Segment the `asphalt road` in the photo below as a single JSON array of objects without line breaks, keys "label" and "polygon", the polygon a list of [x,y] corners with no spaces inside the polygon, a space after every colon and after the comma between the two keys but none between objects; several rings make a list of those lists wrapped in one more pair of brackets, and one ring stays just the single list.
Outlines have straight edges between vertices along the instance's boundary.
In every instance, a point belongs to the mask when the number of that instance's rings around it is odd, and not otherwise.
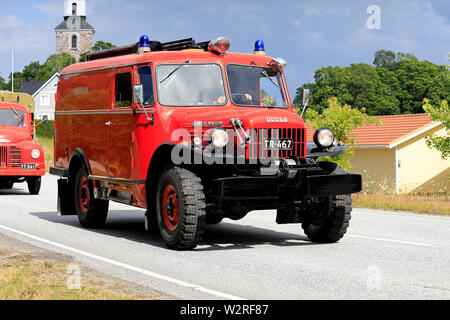
[{"label": "asphalt road", "polygon": [[0,233],[37,246],[73,256],[78,262],[101,272],[161,291],[181,299],[411,299],[450,299],[450,217],[444,217],[355,209],[347,235],[337,244],[314,244],[308,241],[299,225],[276,225],[274,211],[254,211],[241,221],[224,220],[221,224],[207,227],[204,239],[194,251],[178,252],[167,249],[159,236],[149,235],[144,231],[143,210],[112,203],[106,227],[101,230],[89,230],[80,228],[77,217],[59,217],[56,212],[56,177],[45,175],[40,196],[29,196],[25,184],[17,184],[12,191],[0,190]]}]

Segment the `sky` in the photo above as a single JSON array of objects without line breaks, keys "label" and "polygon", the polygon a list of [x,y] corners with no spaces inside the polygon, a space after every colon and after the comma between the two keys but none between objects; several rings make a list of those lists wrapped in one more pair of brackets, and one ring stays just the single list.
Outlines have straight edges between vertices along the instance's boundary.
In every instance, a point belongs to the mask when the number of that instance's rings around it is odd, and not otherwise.
[{"label": "sky", "polygon": [[[345,66],[360,62],[372,64],[375,51],[380,49],[412,53],[422,60],[427,60],[440,65],[447,65],[450,51],[450,0],[322,0],[317,1],[291,0],[130,0],[87,0],[87,20],[96,30],[95,41],[102,40],[118,45],[127,45],[138,41],[141,35],[146,34],[152,39],[164,42],[191,37],[199,42],[213,39],[219,36],[226,36],[231,42],[230,52],[253,52],[255,40],[264,39],[267,55],[275,57],[283,57],[288,63],[285,72],[291,95],[295,95],[295,90],[303,84],[313,82],[315,70],[328,66]],[[33,61],[45,62],[46,58],[56,51],[54,28],[63,20],[64,0],[0,0],[0,76],[7,78],[11,71],[11,49],[14,49],[15,70],[20,71],[26,65]]]}]

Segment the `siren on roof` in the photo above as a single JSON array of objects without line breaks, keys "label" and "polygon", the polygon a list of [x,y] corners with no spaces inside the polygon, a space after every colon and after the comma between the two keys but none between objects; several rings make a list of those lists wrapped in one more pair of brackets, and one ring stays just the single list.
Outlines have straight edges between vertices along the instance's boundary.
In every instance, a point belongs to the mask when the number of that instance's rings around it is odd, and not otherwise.
[{"label": "siren on roof", "polygon": [[138,52],[139,54],[144,53],[152,51],[151,50],[149,37],[147,35],[143,35],[140,37],[139,44]]},{"label": "siren on roof", "polygon": [[229,40],[225,37],[222,36],[215,39],[210,42],[209,43],[208,47],[209,51],[213,52],[217,54],[223,55],[228,51],[230,47],[230,43]]},{"label": "siren on roof", "polygon": [[264,46],[264,41],[262,40],[257,40],[255,43],[254,55],[255,54],[262,55],[266,55],[265,49]]}]

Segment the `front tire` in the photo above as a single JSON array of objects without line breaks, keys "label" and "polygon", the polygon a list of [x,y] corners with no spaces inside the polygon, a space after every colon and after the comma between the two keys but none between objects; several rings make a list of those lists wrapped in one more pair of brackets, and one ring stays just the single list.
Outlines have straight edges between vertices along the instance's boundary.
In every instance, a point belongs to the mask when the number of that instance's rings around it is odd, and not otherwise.
[{"label": "front tire", "polygon": [[13,189],[14,183],[15,182],[8,181],[6,182],[5,182],[2,184],[0,184],[0,189],[6,190],[10,190]]},{"label": "front tire", "polygon": [[87,178],[87,174],[84,168],[80,168],[77,173],[75,181],[75,187],[74,198],[76,210],[81,226],[87,228],[99,228],[103,227],[106,221],[109,207],[109,201],[105,200],[94,199],[93,194],[92,185]]},{"label": "front tire", "polygon": [[311,241],[321,243],[333,243],[338,241],[343,237],[347,230],[351,218],[352,204],[352,199],[350,195],[337,195],[339,196],[323,197],[320,202],[312,211],[306,221],[302,223],[302,227],[306,235]]},{"label": "front tire", "polygon": [[162,175],[159,182],[156,197],[156,205],[157,219],[161,235],[169,248],[177,250],[185,250],[195,248],[200,241],[204,231],[205,221],[205,197],[202,184],[200,178],[190,171],[182,168],[175,167],[165,171]]},{"label": "front tire", "polygon": [[27,182],[29,193],[32,195],[38,195],[40,191],[41,185],[41,177],[29,177],[28,179],[27,177]]}]

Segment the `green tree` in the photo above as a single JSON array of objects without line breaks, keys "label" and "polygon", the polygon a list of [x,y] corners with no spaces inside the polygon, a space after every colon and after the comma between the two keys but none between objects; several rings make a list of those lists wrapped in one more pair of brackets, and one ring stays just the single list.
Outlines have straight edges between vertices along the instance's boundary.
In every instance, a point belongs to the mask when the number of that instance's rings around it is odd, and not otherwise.
[{"label": "green tree", "polygon": [[428,99],[424,99],[423,109],[429,114],[434,121],[439,121],[445,126],[446,132],[444,136],[440,136],[433,134],[426,136],[426,142],[429,148],[434,148],[441,152],[441,156],[443,160],[450,158],[450,110],[448,104],[446,100],[441,101],[439,105],[435,107],[431,105],[430,101]]},{"label": "green tree", "polygon": [[36,79],[38,78],[43,67],[40,63],[39,61],[34,61],[32,62],[26,66],[24,68],[22,72],[22,76],[23,81],[37,81]]},{"label": "green tree", "polygon": [[[335,96],[342,104],[349,104],[358,109],[366,108],[368,115],[397,114],[400,112],[400,103],[391,87],[382,82],[379,72],[373,66],[362,63],[352,64],[348,67],[329,67],[321,68],[315,72],[315,84],[307,84],[297,89],[297,94],[293,102],[299,107],[302,100],[302,88],[311,88],[311,109],[321,112],[328,107],[328,99]],[[390,71],[384,68],[382,70]]]},{"label": "green tree", "polygon": [[72,64],[76,63],[76,59],[72,56],[66,53],[62,53],[60,54],[54,54],[48,57],[46,61],[43,65],[36,78],[35,77],[35,81],[47,81],[51,77],[57,72],[59,72],[66,67]]},{"label": "green tree", "polygon": [[326,67],[316,70],[314,84],[305,84],[298,89],[293,103],[300,107],[302,99],[302,88],[311,88],[311,108],[321,113],[327,107],[329,97],[336,97],[342,104],[349,104],[358,109],[366,108],[368,115],[388,115],[410,113],[423,113],[422,102],[425,97],[429,98],[432,104],[438,104],[441,100],[446,99],[450,96],[450,78],[445,66],[439,66],[427,61],[419,61],[412,53],[396,53],[392,51],[380,50],[375,53],[374,67],[363,63],[352,64],[347,67]]},{"label": "green tree", "polygon": [[[21,85],[23,77],[22,73],[20,72],[14,72],[14,92],[20,92]],[[5,90],[11,90],[12,88],[12,74],[11,72],[8,79],[8,84],[7,82],[6,86]]]},{"label": "green tree", "polygon": [[393,70],[397,68],[400,61],[405,60],[417,60],[416,56],[410,53],[401,53],[403,52],[394,53],[393,51],[387,50],[378,50],[374,55],[374,59],[373,63],[375,66],[385,68],[389,70]]},{"label": "green tree", "polygon": [[450,84],[449,80],[443,80],[441,73],[445,71],[445,66],[438,66],[428,61],[408,60],[403,60],[399,62],[399,66],[395,73],[402,87],[400,94],[401,106],[401,113],[419,113],[423,112],[422,105],[423,98],[430,97],[432,103],[438,103],[450,95]]},{"label": "green tree", "polygon": [[369,124],[373,123],[377,125],[381,124],[381,120],[376,117],[372,117],[366,114],[364,107],[360,110],[351,107],[350,105],[346,104],[342,106],[336,97],[328,98],[328,106],[322,113],[318,113],[316,110],[310,109],[307,110],[305,117],[306,122],[315,129],[322,127],[327,127],[333,130],[337,141],[341,142],[347,145],[348,147],[344,153],[338,156],[322,157],[319,160],[335,162],[345,169],[351,169],[350,160],[354,153],[353,147],[355,144],[354,140],[356,137],[352,130],[359,126],[366,126]]},{"label": "green tree", "polygon": [[387,68],[385,69],[392,70],[394,67],[396,62],[396,55],[393,51],[387,50],[378,50],[375,54],[373,64],[377,66],[378,67]]},{"label": "green tree", "polygon": [[94,45],[90,51],[85,52],[80,55],[80,62],[84,62],[87,61],[87,57],[90,53],[98,51],[101,51],[109,49],[116,48],[117,46],[111,43],[102,41],[97,41]]},{"label": "green tree", "polygon": [[6,82],[4,78],[0,76],[0,90],[6,90]]}]

